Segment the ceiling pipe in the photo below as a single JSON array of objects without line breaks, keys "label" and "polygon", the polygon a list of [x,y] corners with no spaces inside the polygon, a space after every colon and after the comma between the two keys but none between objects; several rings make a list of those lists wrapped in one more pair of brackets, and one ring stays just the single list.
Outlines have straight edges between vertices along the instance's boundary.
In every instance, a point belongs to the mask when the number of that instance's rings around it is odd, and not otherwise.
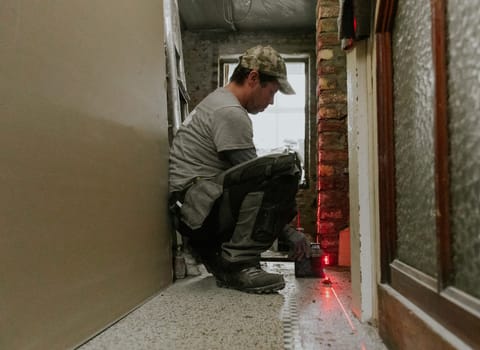
[{"label": "ceiling pipe", "polygon": [[[238,31],[238,30],[235,25],[234,20],[234,12],[233,1],[231,0],[223,0],[223,11],[224,19],[226,23],[230,24],[231,27],[233,31]],[[227,6],[225,6],[225,2],[228,2]]]},{"label": "ceiling pipe", "polygon": [[174,136],[182,124],[181,113],[181,108],[179,88],[177,77],[176,49],[175,44],[173,16],[178,15],[178,6],[176,0],[164,0],[165,36],[165,43],[166,51],[168,87],[171,106],[172,110],[172,132]]}]

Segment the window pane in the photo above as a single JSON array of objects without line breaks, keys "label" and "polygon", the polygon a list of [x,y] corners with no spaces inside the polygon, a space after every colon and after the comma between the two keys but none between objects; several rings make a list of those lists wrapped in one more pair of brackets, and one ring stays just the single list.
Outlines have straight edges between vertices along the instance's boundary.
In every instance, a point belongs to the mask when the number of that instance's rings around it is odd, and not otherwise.
[{"label": "window pane", "polygon": [[447,4],[448,16],[449,64],[448,71],[450,147],[451,207],[451,215],[453,242],[453,258],[455,274],[454,283],[457,287],[468,293],[480,298],[480,120],[479,116],[480,106],[480,47],[478,43],[478,33],[480,26],[478,19],[480,1],[462,0],[449,0]]},{"label": "window pane", "polygon": [[393,50],[395,141],[396,179],[397,253],[399,259],[408,264],[432,276],[436,276],[436,243],[434,178],[433,107],[433,71],[431,41],[430,0],[399,0],[392,40]]},{"label": "window pane", "polygon": [[303,157],[303,147],[298,146],[304,143],[305,133],[305,63],[287,63],[287,72],[289,81],[296,92],[296,95],[284,95],[280,93],[276,93],[274,105],[270,106],[263,112],[256,115],[251,115],[254,129],[254,141],[258,150],[259,154],[270,153],[274,151],[281,151],[287,148],[291,148],[297,150]]}]

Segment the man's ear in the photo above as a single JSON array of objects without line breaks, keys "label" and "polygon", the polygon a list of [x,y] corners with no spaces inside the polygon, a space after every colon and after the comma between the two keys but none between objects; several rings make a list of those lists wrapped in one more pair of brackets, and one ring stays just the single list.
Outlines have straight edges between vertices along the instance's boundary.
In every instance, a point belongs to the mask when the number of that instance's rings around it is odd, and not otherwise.
[{"label": "man's ear", "polygon": [[251,70],[247,78],[249,85],[253,87],[255,84],[259,83],[259,75],[258,71],[254,70]]}]

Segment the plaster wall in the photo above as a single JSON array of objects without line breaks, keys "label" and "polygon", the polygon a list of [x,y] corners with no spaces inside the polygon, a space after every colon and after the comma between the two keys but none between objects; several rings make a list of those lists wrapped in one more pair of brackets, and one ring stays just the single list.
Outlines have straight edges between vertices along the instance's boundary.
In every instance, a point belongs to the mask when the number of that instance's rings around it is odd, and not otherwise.
[{"label": "plaster wall", "polygon": [[166,106],[162,1],[150,0],[135,2],[122,0],[50,2],[3,0],[0,8],[0,349],[66,349],[79,344],[144,301],[171,282],[170,237],[166,210],[168,146]]}]

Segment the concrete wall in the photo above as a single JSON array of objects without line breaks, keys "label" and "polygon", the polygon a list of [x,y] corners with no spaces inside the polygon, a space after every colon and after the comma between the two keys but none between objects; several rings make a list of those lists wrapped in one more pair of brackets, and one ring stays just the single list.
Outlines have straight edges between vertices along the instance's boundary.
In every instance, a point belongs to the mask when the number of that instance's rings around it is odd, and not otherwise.
[{"label": "concrete wall", "polygon": [[137,2],[119,0],[51,2],[5,0],[0,3],[0,349],[65,349],[81,342],[124,314],[171,282],[170,238],[166,210],[167,170],[168,153],[162,1],[148,0]]},{"label": "concrete wall", "polygon": [[250,47],[260,44],[272,46],[282,54],[297,54],[306,53],[311,56],[310,69],[311,88],[309,93],[311,97],[310,106],[310,116],[309,125],[310,145],[309,188],[300,190],[297,199],[298,208],[301,214],[301,222],[306,232],[315,235],[316,229],[316,169],[317,159],[316,132],[316,104],[315,97],[316,80],[315,57],[315,33],[249,33],[203,32],[196,32],[184,31],[183,36],[183,49],[187,86],[191,98],[190,109],[194,108],[202,99],[218,86],[218,59],[220,55],[227,55],[240,54]]}]

